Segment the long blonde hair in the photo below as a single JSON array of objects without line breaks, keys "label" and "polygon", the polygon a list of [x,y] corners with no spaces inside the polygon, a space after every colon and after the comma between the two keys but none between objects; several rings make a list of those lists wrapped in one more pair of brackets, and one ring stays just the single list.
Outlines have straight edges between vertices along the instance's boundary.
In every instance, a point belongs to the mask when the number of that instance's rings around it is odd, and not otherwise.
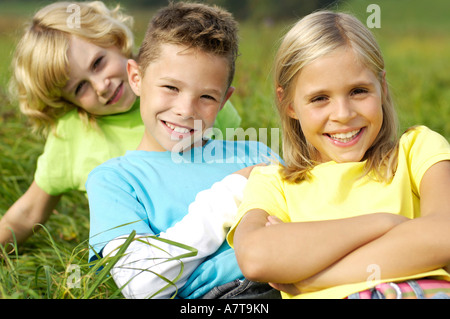
[{"label": "long blonde hair", "polygon": [[[34,131],[47,132],[59,117],[77,106],[62,98],[62,89],[65,85],[69,77],[69,66],[67,56],[70,36],[74,35],[102,47],[117,46],[125,56],[131,58],[134,40],[131,28],[133,22],[132,17],[123,14],[118,6],[110,11],[100,0],[92,2],[57,2],[44,7],[35,14],[31,22],[26,28],[25,32],[16,48],[12,63],[12,78],[10,82],[10,91],[13,98],[17,98],[21,112],[29,118]],[[79,11],[79,28],[67,22],[73,12],[67,8],[74,4]],[[77,108],[82,119],[95,118],[81,108]]]},{"label": "long blonde hair", "polygon": [[374,176],[380,180],[389,181],[395,172],[397,164],[397,146],[398,142],[397,119],[392,100],[387,86],[384,82],[384,61],[379,47],[371,32],[357,19],[349,14],[326,11],[319,11],[306,16],[296,23],[284,37],[276,55],[274,71],[276,89],[281,89],[283,93],[281,98],[277,99],[276,103],[281,120],[282,129],[283,153],[285,164],[282,169],[282,174],[286,181],[298,182],[308,178],[309,171],[317,164],[314,160],[317,151],[306,139],[302,131],[299,121],[290,117],[287,111],[293,100],[296,79],[302,68],[317,59],[341,47],[348,47],[352,49],[363,63],[376,75],[380,82],[382,89],[382,102],[383,122],[379,133],[371,148],[365,153],[365,173],[374,172]]}]

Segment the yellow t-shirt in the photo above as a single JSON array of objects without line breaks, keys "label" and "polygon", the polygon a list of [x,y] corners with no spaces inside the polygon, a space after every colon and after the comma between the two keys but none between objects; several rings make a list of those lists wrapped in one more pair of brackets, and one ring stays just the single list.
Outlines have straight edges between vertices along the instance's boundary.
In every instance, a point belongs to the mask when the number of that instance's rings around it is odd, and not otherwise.
[{"label": "yellow t-shirt", "polygon": [[[422,178],[427,169],[437,162],[450,159],[450,145],[444,137],[422,125],[404,134],[400,140],[398,165],[396,173],[392,181],[388,184],[375,181],[368,176],[361,178],[365,162],[336,163],[332,161],[318,165],[312,169],[312,180],[299,183],[289,183],[283,180],[279,172],[279,166],[258,167],[254,169],[244,193],[244,199],[238,211],[238,223],[247,211],[258,208],[278,217],[284,222],[294,222],[326,220],[351,217],[365,214],[381,212],[401,214],[409,218],[415,218],[420,217],[420,196],[419,187]],[[343,298],[355,292],[361,291],[369,288],[368,282],[353,284],[343,285],[297,296],[294,298]],[[420,278],[432,276],[443,276],[450,280],[450,275],[443,270],[437,270],[423,274],[419,274],[408,278]],[[236,223],[228,233],[228,241],[232,247]],[[385,281],[399,281],[407,278],[394,278]],[[283,293],[284,298],[293,297]]]}]

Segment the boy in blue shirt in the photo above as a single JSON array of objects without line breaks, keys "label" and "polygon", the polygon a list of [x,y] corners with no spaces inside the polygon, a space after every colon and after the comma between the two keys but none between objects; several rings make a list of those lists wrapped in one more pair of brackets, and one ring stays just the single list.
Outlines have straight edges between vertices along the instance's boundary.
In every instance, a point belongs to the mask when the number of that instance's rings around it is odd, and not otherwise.
[{"label": "boy in blue shirt", "polygon": [[[237,24],[229,13],[221,9],[200,4],[175,3],[159,11],[151,21],[137,59],[128,61],[127,71],[132,89],[140,97],[141,113],[145,127],[145,133],[137,150],[103,164],[92,171],[86,184],[91,214],[90,259],[114,255],[133,230],[139,239],[132,242],[110,273],[126,298],[158,297],[207,298],[224,298],[244,296],[243,291],[253,292],[248,297],[279,297],[268,285],[246,282],[236,262],[234,252],[224,240],[227,228],[231,225],[242,190],[252,166],[264,162],[275,155],[264,145],[256,142],[238,142],[207,139],[218,113],[235,89],[231,85],[238,51]],[[167,240],[194,247],[197,251],[197,255],[179,260],[171,258],[185,254],[186,249],[170,244]],[[170,284],[160,276],[175,282]]]}]

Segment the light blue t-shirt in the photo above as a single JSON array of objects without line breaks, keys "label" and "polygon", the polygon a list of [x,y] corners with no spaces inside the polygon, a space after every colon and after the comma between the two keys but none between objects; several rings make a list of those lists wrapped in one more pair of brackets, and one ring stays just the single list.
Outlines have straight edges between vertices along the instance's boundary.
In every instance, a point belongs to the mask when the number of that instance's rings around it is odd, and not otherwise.
[{"label": "light blue t-shirt", "polygon": [[[90,173],[86,185],[90,208],[90,244],[100,256],[103,248],[107,243],[116,237],[129,234],[134,230],[139,234],[158,234],[173,226],[187,214],[189,204],[194,201],[197,193],[208,188],[228,175],[245,167],[279,158],[265,145],[259,142],[210,140],[202,147],[195,148],[183,154],[167,152],[130,151],[124,156],[110,160],[96,168]],[[199,298],[214,287],[243,277],[238,265],[233,251],[225,242],[217,252],[206,260],[195,270],[186,283],[178,292],[180,298]],[[90,260],[96,256],[91,249]]]}]

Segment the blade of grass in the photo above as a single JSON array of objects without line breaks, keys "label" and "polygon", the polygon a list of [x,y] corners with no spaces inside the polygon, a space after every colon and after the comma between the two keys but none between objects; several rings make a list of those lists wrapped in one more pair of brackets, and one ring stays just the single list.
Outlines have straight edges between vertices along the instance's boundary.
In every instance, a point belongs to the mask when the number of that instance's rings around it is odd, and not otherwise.
[{"label": "blade of grass", "polygon": [[35,281],[35,285],[38,286],[38,282],[39,274],[42,269],[44,270],[44,272],[46,283],[46,291],[47,299],[50,299],[51,297],[52,275],[51,277],[51,267],[47,265],[42,265],[38,266],[35,272],[35,276],[34,281]]},{"label": "blade of grass", "polygon": [[42,224],[36,224],[36,225],[41,227],[47,235],[49,241],[52,247],[62,266],[66,265],[65,264],[65,262],[64,262],[61,254],[52,236],[46,227]]},{"label": "blade of grass", "polygon": [[136,232],[132,231],[125,242],[120,248],[116,256],[108,260],[108,262],[105,267],[104,267],[100,273],[100,274],[94,283],[86,293],[83,297],[83,299],[89,299],[90,297],[98,286],[102,283],[106,276],[108,276],[110,271],[134,239]]}]

